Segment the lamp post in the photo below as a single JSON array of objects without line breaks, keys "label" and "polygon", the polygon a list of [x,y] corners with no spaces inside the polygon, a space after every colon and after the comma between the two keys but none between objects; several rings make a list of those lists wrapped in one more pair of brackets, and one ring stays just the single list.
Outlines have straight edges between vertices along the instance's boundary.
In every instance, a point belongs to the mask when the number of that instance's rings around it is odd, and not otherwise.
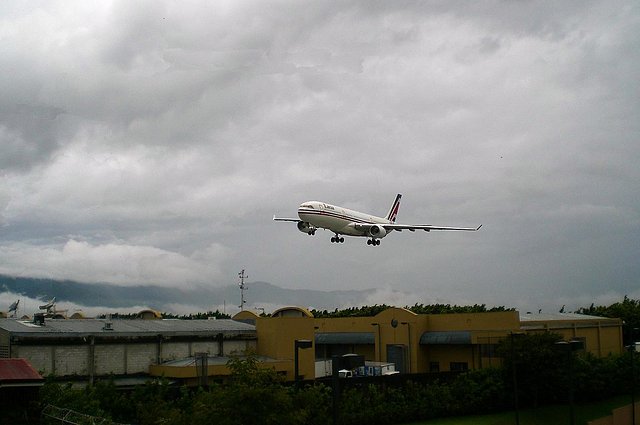
[{"label": "lamp post", "polygon": [[584,342],[579,340],[573,340],[569,341],[559,341],[554,344],[566,352],[568,357],[569,377],[569,405],[570,425],[575,425],[574,398],[574,383],[573,352],[584,348]]},{"label": "lamp post", "polygon": [[515,353],[514,342],[515,336],[522,336],[525,334],[521,332],[510,332],[510,349],[512,368],[512,377],[514,389],[514,401],[515,421],[516,425],[520,425],[519,416],[519,401],[518,394],[517,375]]},{"label": "lamp post", "polygon": [[635,335],[638,329],[639,328],[630,328],[630,345],[627,346],[630,354],[631,368],[630,372],[631,378],[631,405],[632,425],[636,425],[635,402],[635,356],[636,348]]},{"label": "lamp post", "polygon": [[632,340],[632,344],[628,346],[630,356],[631,366],[631,407],[632,425],[636,425],[635,410],[635,364],[634,366],[635,360],[635,344]]},{"label": "lamp post", "polygon": [[382,363],[382,350],[381,331],[381,327],[380,323],[371,323],[372,326],[376,326],[378,330],[378,362]]},{"label": "lamp post", "polygon": [[294,340],[294,379],[296,388],[298,388],[300,379],[299,372],[299,349],[307,349],[312,347],[312,340]]},{"label": "lamp post", "polygon": [[407,325],[408,329],[408,361],[409,365],[408,369],[408,373],[411,373],[412,352],[411,337],[411,323],[407,322],[401,322],[402,325]]}]

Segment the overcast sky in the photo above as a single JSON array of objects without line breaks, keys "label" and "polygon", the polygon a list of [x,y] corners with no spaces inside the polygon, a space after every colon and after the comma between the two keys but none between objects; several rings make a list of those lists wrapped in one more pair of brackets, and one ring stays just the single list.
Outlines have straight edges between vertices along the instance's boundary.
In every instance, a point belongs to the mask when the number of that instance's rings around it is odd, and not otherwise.
[{"label": "overcast sky", "polygon": [[[636,1],[491,2],[419,1],[63,1],[3,1],[0,6],[0,273],[19,276],[59,278],[124,285],[145,284],[189,288],[236,284],[238,271],[246,268],[249,282],[258,280],[289,288],[342,289],[381,288],[374,302],[402,303],[391,290],[409,294],[406,302],[504,305],[526,310],[570,308],[618,301],[625,295],[640,298],[640,4]],[[403,193],[398,223],[484,227],[478,232],[395,232],[374,249],[362,238],[348,238],[344,244],[330,244],[331,232],[319,230],[314,237],[298,232],[293,223],[273,223],[273,215],[295,217],[299,203],[316,199],[384,216],[397,193]]]}]

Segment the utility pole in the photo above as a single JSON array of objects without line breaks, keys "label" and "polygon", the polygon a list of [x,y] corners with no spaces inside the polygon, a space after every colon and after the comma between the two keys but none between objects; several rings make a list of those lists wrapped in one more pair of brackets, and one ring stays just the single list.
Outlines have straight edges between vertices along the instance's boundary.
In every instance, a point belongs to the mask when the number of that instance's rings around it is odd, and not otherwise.
[{"label": "utility pole", "polygon": [[239,307],[242,311],[244,310],[244,306],[246,302],[244,298],[244,292],[246,288],[245,285],[244,281],[248,278],[248,275],[245,275],[245,269],[241,269],[243,270],[239,274],[238,272],[238,276],[240,280],[239,285],[241,293],[241,303]]}]

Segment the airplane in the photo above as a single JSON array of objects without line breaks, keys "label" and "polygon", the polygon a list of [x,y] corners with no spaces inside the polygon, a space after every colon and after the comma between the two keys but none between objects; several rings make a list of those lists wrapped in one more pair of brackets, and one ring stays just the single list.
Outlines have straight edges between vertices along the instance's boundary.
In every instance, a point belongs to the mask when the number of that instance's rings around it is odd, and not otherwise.
[{"label": "airplane", "polygon": [[473,227],[456,227],[438,226],[423,224],[412,225],[404,224],[395,224],[400,204],[401,194],[397,195],[388,213],[384,218],[317,201],[308,201],[301,204],[298,209],[298,218],[273,217],[274,221],[296,222],[298,230],[313,236],[319,227],[334,232],[335,236],[331,238],[331,243],[344,243],[343,235],[361,237],[368,237],[367,245],[376,246],[380,245],[380,240],[393,231],[408,230],[412,232],[423,230],[427,232],[434,230],[477,231],[483,226]]}]

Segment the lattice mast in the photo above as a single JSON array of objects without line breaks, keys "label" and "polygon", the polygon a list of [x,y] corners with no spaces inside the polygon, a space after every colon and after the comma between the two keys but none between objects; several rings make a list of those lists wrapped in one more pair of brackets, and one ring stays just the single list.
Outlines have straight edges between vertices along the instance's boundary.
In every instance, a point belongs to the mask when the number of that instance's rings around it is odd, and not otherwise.
[{"label": "lattice mast", "polygon": [[244,295],[244,291],[247,289],[245,285],[245,279],[247,279],[249,275],[245,275],[245,269],[241,269],[243,270],[238,274],[240,281],[238,284],[240,289],[241,295],[241,302],[240,306],[239,306],[241,310],[244,310],[244,306],[246,302]]}]

